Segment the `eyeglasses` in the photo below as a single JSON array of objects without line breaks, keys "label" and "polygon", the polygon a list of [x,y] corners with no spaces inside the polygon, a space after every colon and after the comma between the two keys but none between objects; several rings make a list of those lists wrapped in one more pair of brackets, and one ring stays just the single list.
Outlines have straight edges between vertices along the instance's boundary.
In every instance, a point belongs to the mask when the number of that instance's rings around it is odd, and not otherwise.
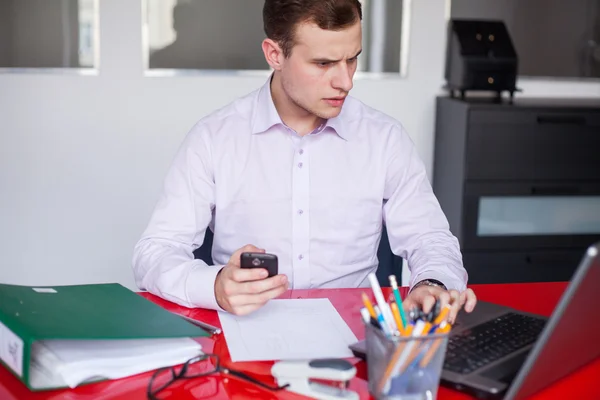
[{"label": "eyeglasses", "polygon": [[[184,380],[210,376],[211,374],[224,373],[236,377],[257,385],[267,390],[278,391],[286,388],[290,385],[278,386],[270,386],[240,371],[233,370],[229,368],[223,368],[220,364],[220,359],[218,355],[214,354],[203,354],[192,358],[187,361],[180,367],[166,367],[158,369],[152,376],[147,387],[147,396],[149,400],[160,400],[169,396],[156,397],[162,392],[178,380]],[[199,364],[203,361],[208,361],[207,363]],[[192,368],[194,372],[190,371]]]}]

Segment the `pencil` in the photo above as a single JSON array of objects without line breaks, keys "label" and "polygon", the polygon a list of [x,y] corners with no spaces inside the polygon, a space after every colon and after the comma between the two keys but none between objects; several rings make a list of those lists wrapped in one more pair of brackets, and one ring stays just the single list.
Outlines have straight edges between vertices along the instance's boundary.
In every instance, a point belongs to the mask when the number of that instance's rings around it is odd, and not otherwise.
[{"label": "pencil", "polygon": [[[399,371],[400,367],[404,364],[405,360],[412,352],[416,344],[415,339],[408,340],[398,344],[389,362],[378,386],[378,392],[382,393],[384,388],[392,376]],[[417,321],[414,331],[411,324],[406,331],[410,331],[409,335],[417,337],[422,334],[425,324],[421,321]]]},{"label": "pencil", "polygon": [[[443,338],[436,339],[418,365],[423,368],[427,366],[435,354],[437,350],[441,344]],[[445,333],[449,332],[451,327],[450,324],[445,321],[442,321],[442,325],[434,333]]]},{"label": "pencil", "polygon": [[399,292],[396,278],[394,275],[390,275],[389,278],[397,304],[399,310],[403,328],[406,328],[407,324],[406,316],[405,315],[402,304],[402,299]]},{"label": "pencil", "polygon": [[399,333],[402,335],[404,334],[404,329],[401,320],[397,304],[395,302],[391,302],[391,306],[392,312],[393,315],[398,328]]},{"label": "pencil", "polygon": [[389,304],[385,300],[379,283],[375,274],[372,272],[368,274],[368,278],[375,298],[385,323],[388,324],[389,332],[393,332],[397,330],[392,314]]},{"label": "pencil", "polygon": [[433,323],[434,325],[438,325],[445,321],[448,314],[451,308],[451,306],[450,304],[446,304],[443,309],[442,309]]},{"label": "pencil", "polygon": [[369,299],[367,295],[363,291],[362,295],[362,299],[364,304],[370,315],[373,319],[377,320],[377,316],[375,312],[372,304]]}]

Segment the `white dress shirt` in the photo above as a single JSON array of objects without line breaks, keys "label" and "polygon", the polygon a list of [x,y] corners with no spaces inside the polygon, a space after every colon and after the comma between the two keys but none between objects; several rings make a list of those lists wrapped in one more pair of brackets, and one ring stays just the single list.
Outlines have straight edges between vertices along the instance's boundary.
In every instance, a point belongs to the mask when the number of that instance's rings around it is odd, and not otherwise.
[{"label": "white dress shirt", "polygon": [[[383,221],[386,225],[392,251],[407,260],[411,273],[410,285],[427,278],[439,280],[449,288],[465,290],[467,279],[457,239],[450,233],[448,223],[433,192],[422,163],[410,138],[399,122],[349,96],[337,118],[330,119],[310,134],[302,137],[283,123],[276,110],[271,95],[269,80],[263,87],[200,120],[189,132],[176,155],[166,178],[163,191],[146,230],[134,249],[133,266],[136,283],[140,288],[184,306],[218,309],[214,292],[215,276],[236,250],[250,243],[279,257],[279,273],[287,275],[291,289],[362,287],[368,286],[367,275],[378,267],[377,252]],[[212,256],[216,265],[209,266],[192,254],[203,242],[209,224],[214,233]]]}]

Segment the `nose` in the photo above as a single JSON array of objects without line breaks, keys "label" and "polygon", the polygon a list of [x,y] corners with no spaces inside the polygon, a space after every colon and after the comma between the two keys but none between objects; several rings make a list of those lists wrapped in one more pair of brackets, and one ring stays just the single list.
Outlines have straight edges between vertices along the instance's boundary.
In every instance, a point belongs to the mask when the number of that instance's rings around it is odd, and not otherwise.
[{"label": "nose", "polygon": [[339,63],[338,68],[335,68],[334,76],[332,80],[332,86],[336,89],[342,91],[346,93],[352,89],[353,85],[353,71],[347,64],[343,63]]}]

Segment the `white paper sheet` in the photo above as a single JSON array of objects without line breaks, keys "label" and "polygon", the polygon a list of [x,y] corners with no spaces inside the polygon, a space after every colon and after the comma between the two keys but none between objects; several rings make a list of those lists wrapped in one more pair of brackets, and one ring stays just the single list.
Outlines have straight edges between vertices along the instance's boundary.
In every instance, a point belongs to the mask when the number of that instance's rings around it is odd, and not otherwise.
[{"label": "white paper sheet", "polygon": [[237,316],[219,311],[219,317],[231,356],[232,361],[293,360],[354,357],[348,346],[356,342],[356,337],[328,299],[279,299],[268,302],[264,307],[246,316]]}]

